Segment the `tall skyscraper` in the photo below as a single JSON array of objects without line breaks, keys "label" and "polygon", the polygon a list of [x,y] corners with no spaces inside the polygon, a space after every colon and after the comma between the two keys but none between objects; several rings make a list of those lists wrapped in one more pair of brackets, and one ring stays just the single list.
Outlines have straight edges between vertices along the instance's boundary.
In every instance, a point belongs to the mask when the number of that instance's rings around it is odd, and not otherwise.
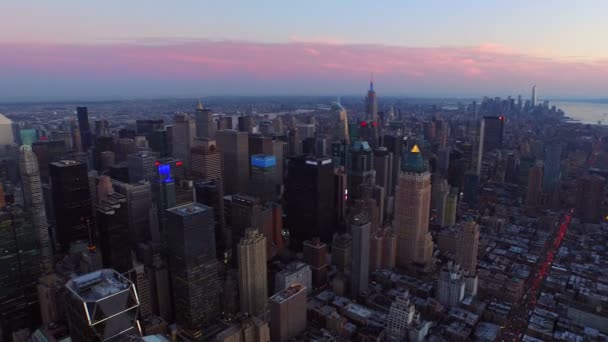
[{"label": "tall skyscraper", "polygon": [[39,311],[36,288],[37,280],[40,275],[40,265],[38,245],[36,241],[37,232],[29,214],[16,206],[7,206],[0,209],[0,334],[0,338],[10,342],[10,333],[23,328],[29,328],[36,324],[36,318]]},{"label": "tall skyscraper", "polygon": [[428,228],[431,194],[431,176],[428,170],[426,161],[422,156],[419,147],[416,144],[404,158],[395,196],[394,226],[397,232],[397,245],[398,251],[397,264],[402,267],[414,263],[428,266],[432,262],[433,242]]},{"label": "tall skyscraper", "polygon": [[582,222],[589,223],[599,223],[603,217],[602,213],[604,196],[606,185],[606,179],[598,175],[591,175],[580,178],[578,181],[577,202],[578,206],[577,210]]},{"label": "tall skyscraper", "polygon": [[543,181],[542,187],[544,192],[547,194],[553,194],[557,189],[560,181],[561,171],[560,172],[561,155],[562,149],[560,145],[556,143],[554,143],[546,146],[544,150],[544,158]]},{"label": "tall skyscraper", "polygon": [[134,284],[122,275],[114,270],[110,269],[103,269],[76,277],[67,282],[65,286],[68,290],[67,303],[67,314],[69,322],[71,339],[76,342],[95,341],[116,341],[126,339],[130,336],[142,336],[137,321],[137,313],[139,305],[139,299]]},{"label": "tall skyscraper", "polygon": [[327,273],[329,269],[326,256],[327,256],[328,250],[327,244],[321,242],[319,238],[317,237],[312,240],[303,242],[303,247],[304,261],[310,265],[312,273],[312,283],[315,288],[327,283]]},{"label": "tall skyscraper", "polygon": [[332,109],[337,115],[337,123],[335,133],[335,139],[350,146],[350,139],[348,121],[348,117],[346,109],[341,105],[339,100],[332,105]]},{"label": "tall skyscraper", "polygon": [[348,186],[347,187],[350,201],[362,199],[365,195],[369,196],[369,194],[364,194],[365,190],[369,190],[375,186],[375,182],[376,174],[373,168],[373,153],[369,143],[365,141],[357,140],[352,145],[348,153],[346,162],[347,182]]},{"label": "tall skyscraper", "polygon": [[274,200],[277,195],[276,184],[276,159],[273,155],[261,154],[251,155],[251,170],[250,193],[259,198],[264,202],[270,201]]},{"label": "tall skyscraper", "polygon": [[92,144],[92,134],[90,130],[88,115],[88,107],[77,107],[77,114],[79,130],[82,147],[83,151],[88,151]]},{"label": "tall skyscraper", "polygon": [[149,182],[143,182],[136,184],[129,184],[113,180],[113,187],[114,191],[123,195],[126,199],[126,203],[128,218],[128,225],[130,233],[130,240],[134,243],[139,243],[151,240],[151,236],[149,214],[149,210],[152,199],[151,188]]},{"label": "tall skyscraper", "polygon": [[294,283],[284,290],[277,293],[270,298],[271,336],[271,341],[281,342],[285,342],[295,337],[306,329],[307,321],[306,287],[300,284]]},{"label": "tall skyscraper", "polygon": [[285,193],[287,220],[287,227],[290,232],[290,238],[296,243],[300,244],[306,240],[310,240],[314,237],[320,237],[322,242],[330,242],[333,234],[336,230],[334,219],[335,206],[334,171],[332,158],[312,158],[301,155],[289,159]]},{"label": "tall skyscraper", "polygon": [[203,138],[214,139],[217,126],[213,117],[213,113],[209,108],[204,108],[203,104],[199,101],[197,104],[195,116],[196,124],[196,134],[199,138]]},{"label": "tall skyscraper", "polygon": [[129,173],[129,183],[137,183],[141,181],[152,181],[156,173],[156,169],[155,162],[159,159],[160,155],[158,152],[146,151],[140,151],[140,152],[133,154],[127,156],[127,162]]},{"label": "tall skyscraper", "polygon": [[268,309],[268,296],[266,254],[266,238],[254,229],[248,229],[238,245],[239,287],[240,303],[241,312],[250,314],[261,318],[266,317]]},{"label": "tall skyscraper", "polygon": [[248,133],[231,130],[219,130],[216,134],[217,147],[222,154],[223,162],[223,167],[225,179],[229,179],[231,181],[225,183],[225,194],[246,193],[250,173],[249,169],[248,138]]},{"label": "tall skyscraper", "polygon": [[455,258],[455,262],[461,266],[465,274],[470,275],[476,274],[477,262],[477,257],[479,245],[479,226],[476,222],[471,220],[460,225],[459,229],[458,240],[456,245]]},{"label": "tall skyscraper", "polygon": [[505,118],[504,116],[484,116],[482,120],[480,139],[483,143],[483,152],[488,152],[497,149],[501,149],[503,145],[504,128]]},{"label": "tall skyscraper", "polygon": [[191,203],[184,205],[167,209],[169,266],[171,272],[173,299],[175,310],[176,322],[180,330],[187,338],[196,339],[201,339],[205,332],[205,328],[213,324],[220,314],[220,304],[219,300],[220,286],[215,247],[215,230],[213,208],[197,203]]},{"label": "tall skyscraper", "polygon": [[373,139],[371,139],[370,143],[374,148],[378,146],[379,142],[379,132],[378,108],[378,104],[376,94],[374,87],[373,81],[370,81],[370,86],[366,98],[366,108],[367,120],[371,120],[372,135]]},{"label": "tall skyscraper", "polygon": [[70,243],[80,240],[88,240],[89,236],[89,232],[86,221],[94,222],[91,195],[89,188],[89,182],[87,169],[87,165],[73,160],[63,160],[50,164],[50,171],[52,198],[55,222],[55,237],[62,251],[66,251],[70,248]]},{"label": "tall skyscraper", "polygon": [[53,256],[51,243],[50,241],[44,201],[37,159],[30,146],[24,144],[19,151],[21,151],[20,162],[20,170],[25,208],[30,211],[32,218],[32,222],[36,231],[38,243],[40,250],[41,269],[44,273],[53,269]]},{"label": "tall skyscraper", "polygon": [[351,293],[353,297],[357,297],[368,290],[369,282],[370,247],[370,235],[371,225],[369,221],[366,217],[361,215],[355,217],[351,226],[351,230],[353,239],[352,252],[352,261],[351,265],[352,279]]},{"label": "tall skyscraper", "polygon": [[392,170],[391,175],[392,179],[391,183],[392,185],[390,189],[386,192],[388,196],[393,196],[395,193],[395,189],[399,177],[401,165],[401,161],[403,156],[403,141],[405,138],[401,135],[384,135],[383,140],[384,144],[387,148],[388,152],[392,153],[393,158],[392,163]]},{"label": "tall skyscraper", "polygon": [[536,107],[537,103],[537,88],[535,84],[532,88],[531,101],[531,105],[532,107]]},{"label": "tall skyscraper", "polygon": [[196,136],[196,122],[191,117],[186,114],[179,114],[174,116],[173,135],[173,156],[178,159],[182,160],[187,168],[190,164],[190,150],[193,145],[194,140]]},{"label": "tall skyscraper", "polygon": [[540,207],[541,203],[542,188],[543,178],[543,166],[542,161],[537,161],[534,166],[529,169],[528,174],[528,184],[526,193],[525,204],[528,210],[532,211]]},{"label": "tall skyscraper", "polygon": [[453,188],[451,189],[449,194],[447,195],[444,209],[442,217],[442,226],[450,226],[455,224],[458,206],[458,188]]},{"label": "tall skyscraper", "polygon": [[392,190],[393,185],[392,181],[393,181],[392,173],[393,169],[393,154],[385,147],[380,147],[374,151],[373,162],[373,169],[375,170],[376,178],[375,183],[383,188],[387,197],[388,197]]}]

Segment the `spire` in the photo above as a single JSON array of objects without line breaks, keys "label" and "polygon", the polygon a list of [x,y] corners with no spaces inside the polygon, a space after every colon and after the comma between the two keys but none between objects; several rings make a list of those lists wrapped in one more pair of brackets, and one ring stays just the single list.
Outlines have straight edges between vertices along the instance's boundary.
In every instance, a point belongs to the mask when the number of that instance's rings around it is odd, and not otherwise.
[{"label": "spire", "polygon": [[203,110],[204,108],[202,102],[199,100],[198,100],[196,108],[198,110]]},{"label": "spire", "polygon": [[374,91],[373,80],[373,73],[371,73],[370,80],[370,89],[368,90],[373,91]]},{"label": "spire", "polygon": [[420,153],[420,150],[417,144],[415,144],[411,150],[410,152],[415,153]]}]

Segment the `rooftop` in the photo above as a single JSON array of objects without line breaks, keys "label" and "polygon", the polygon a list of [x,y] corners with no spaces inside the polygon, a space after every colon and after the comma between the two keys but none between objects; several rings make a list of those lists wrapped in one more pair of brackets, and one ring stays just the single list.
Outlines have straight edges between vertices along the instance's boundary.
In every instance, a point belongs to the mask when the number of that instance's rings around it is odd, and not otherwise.
[{"label": "rooftop", "polygon": [[300,284],[294,283],[295,284],[291,284],[288,288],[281,291],[270,297],[270,300],[276,302],[281,303],[301,292],[306,290],[306,287]]},{"label": "rooftop", "polygon": [[197,213],[204,212],[210,209],[209,208],[209,207],[199,203],[190,203],[167,209],[169,211],[175,214],[182,216],[188,216]]},{"label": "rooftop", "polygon": [[66,283],[66,287],[75,295],[85,302],[94,302],[112,295],[114,294],[128,289],[131,284],[130,281],[112,269],[102,269],[97,271],[85,274],[72,279]]}]

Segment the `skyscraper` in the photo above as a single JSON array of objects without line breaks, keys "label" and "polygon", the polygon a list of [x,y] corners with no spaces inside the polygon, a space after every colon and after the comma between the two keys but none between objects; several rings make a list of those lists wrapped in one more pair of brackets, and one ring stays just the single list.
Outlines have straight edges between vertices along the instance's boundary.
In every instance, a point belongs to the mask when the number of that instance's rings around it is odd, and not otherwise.
[{"label": "skyscraper", "polygon": [[276,159],[273,155],[261,154],[251,155],[251,178],[250,185],[251,189],[250,193],[259,198],[264,202],[270,201],[274,200],[277,194],[276,185]]},{"label": "skyscraper", "polygon": [[536,107],[537,103],[537,88],[535,84],[532,88],[531,101],[531,105],[532,107]]},{"label": "skyscraper", "polygon": [[450,261],[447,265],[442,268],[438,282],[437,294],[437,298],[440,303],[448,307],[456,306],[463,300],[465,293],[465,283],[461,266]]},{"label": "skyscraper", "polygon": [[578,206],[577,210],[582,222],[589,223],[597,223],[601,221],[603,217],[602,213],[604,196],[606,184],[606,179],[598,175],[590,175],[580,178],[578,181],[577,202]]},{"label": "skyscraper", "polygon": [[537,161],[534,166],[529,169],[528,174],[528,184],[526,192],[525,204],[528,210],[532,211],[538,208],[541,204],[542,187],[543,179],[543,166],[542,161]]},{"label": "skyscraper", "polygon": [[560,181],[561,171],[560,172],[561,154],[562,150],[560,144],[554,143],[546,146],[544,150],[544,158],[543,181],[542,187],[544,192],[547,194],[552,195],[557,189]]},{"label": "skyscraper", "polygon": [[179,114],[174,116],[173,135],[173,156],[178,159],[182,160],[187,168],[190,164],[190,150],[193,145],[193,142],[196,136],[196,122],[191,117],[186,114]]},{"label": "skyscraper", "polygon": [[329,267],[326,256],[327,256],[327,245],[321,242],[320,239],[317,237],[312,240],[303,242],[303,247],[304,261],[310,265],[312,273],[312,283],[315,288],[325,284],[327,280],[327,274]]},{"label": "skyscraper", "polygon": [[449,194],[447,195],[444,209],[442,217],[442,226],[450,226],[455,224],[458,206],[458,188],[453,188],[451,189]]},{"label": "skyscraper", "polygon": [[365,216],[360,215],[355,217],[351,226],[351,230],[353,239],[351,273],[352,271],[352,280],[351,293],[353,297],[357,297],[368,290],[369,282],[370,246],[370,235],[371,225]]},{"label": "skyscraper", "polygon": [[149,182],[143,182],[136,184],[131,184],[120,182],[115,180],[112,182],[114,191],[123,195],[126,197],[126,203],[128,218],[128,225],[130,233],[130,240],[135,243],[145,242],[151,239],[149,212],[149,208],[152,201],[151,187]]},{"label": "skyscraper", "polygon": [[479,245],[479,225],[473,220],[461,224],[459,228],[458,241],[456,245],[455,258],[456,263],[460,265],[465,273],[465,274],[472,275],[476,274],[478,249]]},{"label": "skyscraper", "polygon": [[334,216],[335,207],[334,188],[334,170],[332,158],[313,158],[301,155],[289,159],[285,193],[287,220],[287,227],[290,232],[290,238],[296,243],[300,244],[306,240],[310,240],[314,237],[320,237],[322,242],[330,242],[333,234],[336,230]]},{"label": "skyscraper", "polygon": [[158,152],[144,151],[140,151],[140,152],[133,154],[127,156],[127,160],[129,173],[129,183],[137,183],[141,181],[152,181],[156,173],[156,169],[155,162],[159,159],[160,155]]},{"label": "skyscraper", "polygon": [[347,155],[346,166],[349,200],[358,200],[369,194],[364,194],[365,191],[371,189],[375,184],[376,173],[373,167],[373,152],[367,141],[356,140],[352,145]]},{"label": "skyscraper", "polygon": [[134,284],[122,275],[111,269],[103,269],[76,277],[67,282],[65,286],[68,290],[67,303],[67,312],[72,340],[77,342],[94,341],[112,341],[126,339],[130,336],[140,336],[141,332],[136,321],[139,304],[139,299]]},{"label": "skyscraper", "polygon": [[83,151],[88,151],[92,144],[92,136],[89,125],[88,112],[88,107],[77,107],[77,114],[79,130],[82,147]]},{"label": "skyscraper", "polygon": [[307,319],[306,292],[306,287],[300,284],[294,283],[284,290],[277,293],[270,298],[271,335],[271,341],[284,342],[293,338],[306,329]]},{"label": "skyscraper", "polygon": [[240,304],[241,312],[250,314],[261,318],[266,317],[268,309],[268,297],[266,255],[266,238],[254,229],[248,229],[238,245],[239,286]]},{"label": "skyscraper", "polygon": [[378,132],[379,128],[378,111],[378,104],[376,94],[374,87],[373,81],[370,81],[370,86],[366,98],[366,108],[367,120],[371,121],[372,134],[373,140],[372,138],[370,142],[373,148],[378,147],[379,141],[379,136]]},{"label": "skyscraper", "polygon": [[423,158],[416,144],[404,158],[402,165],[395,196],[394,226],[397,232],[397,246],[398,250],[397,265],[403,267],[413,262],[427,266],[432,262],[433,244],[431,236],[428,230],[431,190],[431,181],[430,173],[427,168],[427,163]]},{"label": "skyscraper", "polygon": [[216,134],[217,147],[222,154],[223,162],[223,167],[225,179],[230,179],[231,181],[225,183],[225,194],[246,193],[250,173],[249,168],[248,141],[248,133],[231,130],[219,130]]},{"label": "skyscraper", "polygon": [[213,113],[209,108],[204,108],[203,104],[199,101],[197,104],[195,116],[196,124],[196,135],[200,138],[205,138],[214,139],[217,126],[213,118]]},{"label": "skyscraper", "polygon": [[488,152],[497,149],[501,149],[503,146],[504,126],[505,120],[505,116],[484,116],[482,120],[480,140],[483,141],[483,152]]},{"label": "skyscraper", "polygon": [[180,330],[187,338],[200,339],[203,335],[206,328],[213,324],[220,313],[220,304],[219,299],[220,287],[215,247],[215,230],[213,208],[197,203],[191,203],[184,205],[167,209],[169,266],[171,274],[174,307],[175,307],[176,322]]},{"label": "skyscraper", "polygon": [[40,251],[41,268],[43,272],[49,271],[53,269],[53,259],[52,248],[49,236],[44,200],[36,155],[32,151],[31,147],[27,145],[23,145],[20,150],[21,151],[20,162],[20,170],[23,192],[25,208],[30,211],[32,218],[32,222],[36,231],[38,243]]},{"label": "skyscraper", "polygon": [[335,139],[350,146],[350,139],[348,121],[348,117],[347,112],[343,106],[337,101],[332,105],[332,109],[337,115],[337,123],[335,131]]},{"label": "skyscraper", "polygon": [[397,341],[403,341],[407,339],[408,333],[408,329],[410,326],[419,315],[416,311],[414,304],[411,302],[410,298],[409,291],[406,291],[401,294],[397,295],[395,299],[391,304],[387,318],[387,336]]},{"label": "skyscraper", "polygon": [[78,240],[88,240],[89,236],[89,232],[86,222],[94,222],[93,218],[92,201],[89,186],[89,182],[87,168],[86,164],[72,160],[63,160],[50,164],[50,173],[54,215],[56,226],[55,228],[56,240],[59,244],[62,251],[67,251],[71,243]]}]

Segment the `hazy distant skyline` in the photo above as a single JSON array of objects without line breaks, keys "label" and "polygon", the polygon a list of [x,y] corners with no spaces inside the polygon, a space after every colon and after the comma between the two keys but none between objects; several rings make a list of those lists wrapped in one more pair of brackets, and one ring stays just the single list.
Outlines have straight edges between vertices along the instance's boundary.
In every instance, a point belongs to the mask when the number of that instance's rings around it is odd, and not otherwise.
[{"label": "hazy distant skyline", "polygon": [[380,95],[430,96],[501,96],[521,94],[528,99],[531,86],[537,83],[540,97],[608,97],[608,46],[603,43],[608,24],[603,15],[608,12],[608,3],[599,0],[574,4],[570,1],[511,1],[507,2],[465,1],[454,2],[432,1],[318,1],[296,2],[274,1],[233,1],[127,2],[114,0],[101,2],[24,0],[4,3],[0,19],[0,100],[176,96],[241,95],[343,95],[364,94],[372,72]]}]

